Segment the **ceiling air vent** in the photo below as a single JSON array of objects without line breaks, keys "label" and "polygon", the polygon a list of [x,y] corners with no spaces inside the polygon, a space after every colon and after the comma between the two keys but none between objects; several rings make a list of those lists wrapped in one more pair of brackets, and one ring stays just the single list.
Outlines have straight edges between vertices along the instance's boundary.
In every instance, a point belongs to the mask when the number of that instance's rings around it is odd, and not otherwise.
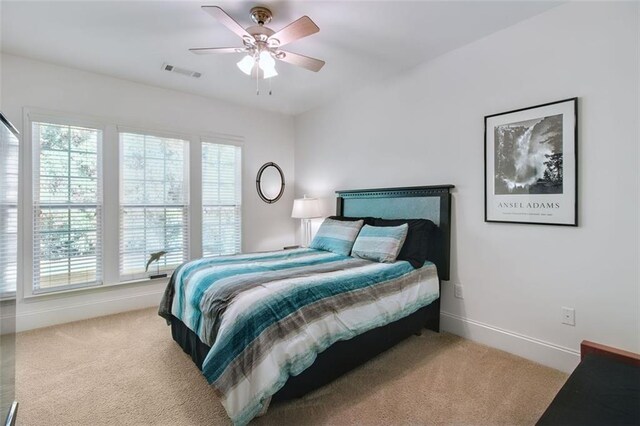
[{"label": "ceiling air vent", "polygon": [[176,73],[187,76],[196,78],[200,78],[202,74],[199,72],[194,71],[183,68],[177,67],[176,66],[165,63],[164,63],[162,67],[163,70]]}]

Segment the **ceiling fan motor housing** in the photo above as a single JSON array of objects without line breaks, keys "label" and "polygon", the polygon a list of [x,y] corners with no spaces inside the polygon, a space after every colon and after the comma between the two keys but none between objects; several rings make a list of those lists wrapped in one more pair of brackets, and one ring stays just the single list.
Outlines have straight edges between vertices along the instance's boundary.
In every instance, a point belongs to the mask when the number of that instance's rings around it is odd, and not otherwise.
[{"label": "ceiling fan motor housing", "polygon": [[259,7],[253,7],[250,12],[251,19],[257,24],[261,26],[267,24],[271,21],[272,17],[271,11],[267,8],[258,6]]},{"label": "ceiling fan motor housing", "polygon": [[254,37],[256,41],[266,42],[269,37],[275,33],[274,31],[267,27],[258,25],[247,28],[247,32]]}]

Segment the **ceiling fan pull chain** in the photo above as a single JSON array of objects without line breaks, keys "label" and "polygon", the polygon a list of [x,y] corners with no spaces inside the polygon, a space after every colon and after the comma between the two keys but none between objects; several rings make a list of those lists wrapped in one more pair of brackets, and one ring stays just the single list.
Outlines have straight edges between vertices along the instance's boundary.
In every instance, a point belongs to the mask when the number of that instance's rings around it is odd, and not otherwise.
[{"label": "ceiling fan pull chain", "polygon": [[258,97],[260,93],[259,88],[259,69],[258,62],[256,62],[256,94]]},{"label": "ceiling fan pull chain", "polygon": [[272,94],[272,79],[270,79],[272,78],[268,79],[269,87],[269,96],[273,95]]}]

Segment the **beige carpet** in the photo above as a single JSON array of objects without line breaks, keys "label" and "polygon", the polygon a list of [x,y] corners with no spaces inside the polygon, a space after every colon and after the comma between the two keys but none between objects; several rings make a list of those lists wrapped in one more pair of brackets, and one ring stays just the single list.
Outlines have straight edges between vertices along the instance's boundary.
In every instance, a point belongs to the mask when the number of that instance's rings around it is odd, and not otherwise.
[{"label": "beige carpet", "polygon": [[[153,308],[22,333],[17,336],[17,398],[20,403],[19,425],[225,425],[230,423],[220,403],[188,356],[171,339],[169,329]],[[358,369],[302,399],[287,403],[273,405],[265,416],[255,420],[256,425],[274,425],[331,424],[336,425],[457,424],[473,425],[490,424],[534,424],[567,378],[564,374],[497,350],[482,346],[449,334],[438,334],[425,331],[421,337],[412,337]]]}]

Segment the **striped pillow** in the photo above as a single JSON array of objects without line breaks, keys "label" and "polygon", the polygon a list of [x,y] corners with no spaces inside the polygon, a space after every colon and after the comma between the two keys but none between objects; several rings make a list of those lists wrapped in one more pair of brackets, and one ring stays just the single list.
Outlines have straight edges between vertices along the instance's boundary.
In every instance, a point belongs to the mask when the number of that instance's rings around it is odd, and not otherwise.
[{"label": "striped pillow", "polygon": [[380,227],[365,225],[359,234],[354,244],[351,256],[385,263],[394,263],[400,251],[407,236],[408,226],[406,223],[399,226],[389,227]]},{"label": "striped pillow", "polygon": [[350,253],[357,236],[363,224],[363,220],[353,221],[349,222],[330,219],[326,218],[323,222],[309,247],[315,249],[330,251],[347,257]]}]

